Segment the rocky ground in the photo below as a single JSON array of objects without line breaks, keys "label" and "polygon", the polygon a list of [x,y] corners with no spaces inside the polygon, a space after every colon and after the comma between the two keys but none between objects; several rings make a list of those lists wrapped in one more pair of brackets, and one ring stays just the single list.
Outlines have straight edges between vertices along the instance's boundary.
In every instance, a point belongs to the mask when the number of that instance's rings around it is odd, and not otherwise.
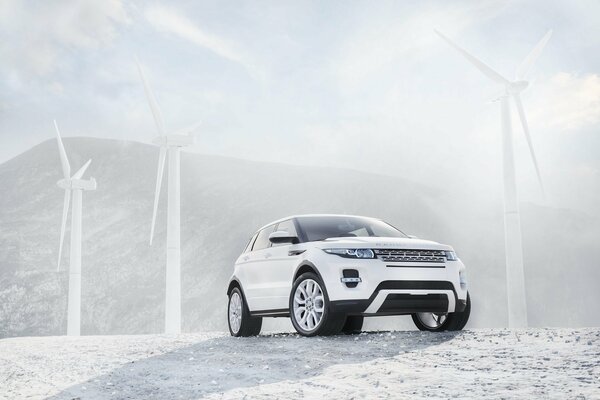
[{"label": "rocky ground", "polygon": [[600,328],[581,329],[478,330],[438,334],[409,331],[371,332],[358,335],[321,338],[304,338],[294,334],[267,334],[253,338],[233,338],[223,333],[203,333],[168,336],[151,335],[139,336],[29,337],[0,339],[0,399],[102,399],[106,398],[123,399],[135,398],[154,399],[240,399],[304,398],[308,399],[469,398],[477,399],[518,398],[600,399]]}]

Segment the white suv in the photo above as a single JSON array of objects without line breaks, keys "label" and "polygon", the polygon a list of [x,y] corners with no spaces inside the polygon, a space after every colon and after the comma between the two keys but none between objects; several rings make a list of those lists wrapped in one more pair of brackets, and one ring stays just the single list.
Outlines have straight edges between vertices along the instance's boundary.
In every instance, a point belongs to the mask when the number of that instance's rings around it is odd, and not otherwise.
[{"label": "white suv", "polygon": [[465,267],[450,246],[411,237],[379,219],[341,215],[303,215],[284,218],[267,225],[256,232],[237,261],[227,291],[229,299],[228,312],[229,331],[234,336],[250,336],[259,334],[263,317],[289,317],[298,333],[305,336],[326,335],[361,331],[364,316],[411,315],[418,329],[432,331],[461,330],[467,322],[470,312],[470,303],[465,276]]}]

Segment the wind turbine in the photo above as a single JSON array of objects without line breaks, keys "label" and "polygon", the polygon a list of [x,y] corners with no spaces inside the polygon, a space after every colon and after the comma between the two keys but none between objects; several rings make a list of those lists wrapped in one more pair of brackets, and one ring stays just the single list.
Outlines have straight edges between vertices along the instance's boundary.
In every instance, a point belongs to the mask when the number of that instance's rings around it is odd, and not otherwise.
[{"label": "wind turbine", "polygon": [[522,243],[518,198],[515,179],[515,165],[513,151],[513,142],[509,98],[513,98],[528,145],[539,183],[543,193],[544,189],[526,117],[520,96],[521,92],[529,86],[529,82],[525,78],[550,38],[553,31],[548,31],[517,68],[515,80],[509,80],[453,42],[437,30],[437,34],[491,80],[502,85],[505,90],[500,98],[501,108],[501,123],[503,147],[504,205],[505,242],[506,260],[508,306],[508,327],[527,327],[528,323],[527,316],[526,291],[524,277]]},{"label": "wind turbine", "polygon": [[54,121],[57,137],[59,151],[64,178],[58,181],[56,185],[65,190],[57,267],[57,273],[60,269],[60,264],[62,253],[62,249],[71,195],[72,195],[73,201],[71,220],[71,231],[69,277],[67,335],[72,336],[80,336],[81,297],[81,253],[82,231],[82,193],[86,190],[96,190],[97,186],[95,179],[91,178],[87,180],[81,178],[89,166],[92,160],[88,160],[76,173],[71,176],[71,167],[62,141],[57,123]]},{"label": "wind turbine", "polygon": [[160,194],[166,156],[168,155],[168,182],[167,235],[166,285],[165,300],[165,334],[177,334],[181,332],[181,263],[180,240],[180,152],[181,148],[193,144],[193,137],[188,133],[195,129],[196,125],[188,129],[187,133],[182,131],[168,134],[165,131],[161,113],[156,100],[150,88],[138,59],[136,57],[136,63],[143,83],[146,96],[158,131],[158,136],[152,141],[160,147],[150,239],[150,245],[152,245],[159,198]]}]

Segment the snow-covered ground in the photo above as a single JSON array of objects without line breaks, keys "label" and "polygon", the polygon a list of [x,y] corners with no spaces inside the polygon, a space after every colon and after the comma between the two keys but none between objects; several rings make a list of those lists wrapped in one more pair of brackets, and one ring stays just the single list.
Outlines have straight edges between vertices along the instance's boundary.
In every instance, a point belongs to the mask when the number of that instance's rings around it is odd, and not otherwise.
[{"label": "snow-covered ground", "polygon": [[577,329],[481,330],[437,334],[406,331],[365,333],[358,335],[321,338],[305,338],[292,334],[265,335],[254,338],[233,338],[223,333],[203,333],[174,336],[92,336],[76,338],[58,337],[13,338],[0,340],[0,399],[34,398],[71,399],[116,398],[172,399],[305,398],[309,399],[394,398],[523,398],[600,399],[600,328]]}]

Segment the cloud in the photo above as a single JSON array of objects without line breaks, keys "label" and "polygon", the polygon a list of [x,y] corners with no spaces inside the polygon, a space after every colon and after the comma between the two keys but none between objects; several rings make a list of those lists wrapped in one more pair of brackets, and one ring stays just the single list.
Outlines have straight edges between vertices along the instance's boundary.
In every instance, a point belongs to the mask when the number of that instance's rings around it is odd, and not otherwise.
[{"label": "cloud", "polygon": [[332,59],[331,68],[342,91],[352,91],[370,86],[373,79],[379,79],[382,73],[387,74],[390,68],[407,63],[414,62],[415,53],[432,44],[440,42],[433,32],[433,28],[439,28],[450,34],[461,31],[474,24],[480,24],[501,12],[505,5],[501,3],[490,2],[465,7],[458,7],[453,3],[446,7],[441,4],[419,8],[414,12],[408,6],[401,20],[394,11],[387,14],[370,15],[363,24],[359,25],[342,46],[340,52]]},{"label": "cloud", "polygon": [[534,89],[535,93],[532,104],[530,118],[541,126],[567,132],[572,132],[600,122],[600,74],[589,74],[582,76],[573,73],[561,72],[540,83]]},{"label": "cloud", "polygon": [[203,30],[185,16],[172,8],[158,5],[148,6],[145,12],[145,16],[148,22],[158,31],[172,34],[211,51],[219,56],[242,65],[247,68],[251,67],[244,59],[237,48],[230,42],[220,37]]},{"label": "cloud", "polygon": [[3,61],[1,66],[9,72],[25,78],[48,75],[64,62],[64,58],[75,49],[94,48],[108,44],[116,37],[118,25],[128,23],[129,18],[121,0],[85,1],[70,1],[64,0],[48,2],[30,2],[14,0],[8,0],[3,2],[0,8],[0,34],[2,38],[0,45],[0,55]]}]

